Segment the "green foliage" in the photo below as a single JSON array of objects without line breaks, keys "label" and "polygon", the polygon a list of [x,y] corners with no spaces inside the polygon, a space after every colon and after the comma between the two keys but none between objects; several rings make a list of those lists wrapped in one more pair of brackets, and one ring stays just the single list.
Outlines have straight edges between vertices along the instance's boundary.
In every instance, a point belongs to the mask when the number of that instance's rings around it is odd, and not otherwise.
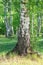
[{"label": "green foliage", "polygon": [[[31,1],[28,0],[28,4],[27,2],[26,6],[28,9],[28,13],[30,16],[31,22],[32,20],[32,18],[31,18],[34,13],[34,30],[35,34],[36,34],[37,31],[35,33],[35,29],[36,31],[37,29],[37,13],[39,13],[43,14],[43,1],[41,0],[29,0]],[[11,6],[13,18],[13,23],[14,31],[16,34],[16,27],[18,30],[18,28],[20,21],[20,0],[12,0],[12,5]],[[0,4],[1,2],[0,7],[0,12],[1,18],[3,16],[4,18],[4,8],[3,4],[6,2],[8,2],[8,0],[0,0]],[[7,15],[9,16],[9,12]],[[1,22],[0,25],[2,25]],[[5,27],[5,25],[3,26]],[[30,22],[30,24],[31,24],[31,23]],[[4,28],[4,29],[5,29],[6,28]]]},{"label": "green foliage", "polygon": [[[43,38],[43,0],[28,0],[28,3],[26,5],[28,12],[27,12],[30,17],[30,37],[31,45],[33,45],[33,48],[36,47],[36,49],[40,49],[40,45],[42,46],[43,44],[42,45],[43,41],[39,42],[38,39],[42,38],[41,39]],[[11,6],[13,19],[13,24],[14,32],[16,35],[16,32],[18,29],[20,21],[20,1],[22,0],[12,0]],[[7,1],[8,3],[8,0],[0,0],[0,34],[5,34],[6,28],[5,30],[5,25],[3,21],[5,13],[4,15],[4,8],[3,3],[4,5]],[[38,32],[37,33],[38,27],[38,22],[37,17],[38,19],[39,14],[41,14],[41,30],[39,36],[37,36]],[[32,26],[32,16],[33,18],[33,29]],[[9,16],[11,14],[8,13],[7,15]],[[32,32],[32,28],[33,30],[33,35]],[[41,49],[42,51],[43,48],[41,48]],[[8,40],[8,42],[9,42],[9,41]],[[3,43],[3,42],[2,41],[2,43]]]},{"label": "green foliage", "polygon": [[3,21],[3,18],[1,16],[0,23],[0,34],[5,34],[6,30],[5,25]]}]

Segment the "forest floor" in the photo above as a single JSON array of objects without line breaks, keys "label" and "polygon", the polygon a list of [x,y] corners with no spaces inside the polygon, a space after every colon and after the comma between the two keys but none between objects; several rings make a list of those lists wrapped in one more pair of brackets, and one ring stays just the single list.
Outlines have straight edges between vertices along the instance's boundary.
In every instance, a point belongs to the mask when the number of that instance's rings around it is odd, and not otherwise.
[{"label": "forest floor", "polygon": [[[17,54],[16,53],[12,54],[11,54],[7,57],[5,56],[6,54],[7,53],[13,49],[17,42],[17,38],[16,37],[12,38],[7,38],[3,37],[3,39],[1,36],[0,41],[0,65],[43,65],[43,53],[40,58],[39,56],[38,58],[37,54],[31,54],[33,55],[28,54],[27,56],[20,56]],[[39,45],[39,43],[35,46],[37,51],[37,48],[42,54],[43,52],[43,43],[42,45],[43,41],[43,39]],[[40,40],[39,39],[39,41],[40,41]]]},{"label": "forest floor", "polygon": [[16,53],[15,56],[12,56],[12,55],[8,58],[4,57],[0,58],[0,65],[43,65],[43,57],[40,58],[35,55],[30,56],[29,53],[27,56],[23,57],[24,56],[18,56]]}]

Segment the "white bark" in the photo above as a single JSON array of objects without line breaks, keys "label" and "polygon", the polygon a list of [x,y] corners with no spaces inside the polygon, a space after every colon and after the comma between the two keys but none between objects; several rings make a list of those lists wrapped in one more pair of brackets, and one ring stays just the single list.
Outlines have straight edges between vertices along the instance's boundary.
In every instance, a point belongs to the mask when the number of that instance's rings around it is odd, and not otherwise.
[{"label": "white bark", "polygon": [[[12,23],[12,19],[11,8],[11,0],[10,0],[7,2],[8,1],[4,2],[4,18],[6,29],[6,36],[9,37],[13,34],[14,34]],[[10,16],[8,15],[9,12]],[[9,16],[9,18],[7,17]]]},{"label": "white bark", "polygon": [[[25,54],[27,51],[28,46],[29,48],[30,42],[30,33],[29,30],[30,32],[29,28],[30,20],[28,15],[27,14],[27,9],[26,5],[25,7],[26,3],[25,1],[27,0],[21,0],[20,7],[21,7],[20,10],[20,25],[18,37],[18,49],[20,54]],[[25,3],[25,4],[24,5],[24,3]]]},{"label": "white bark", "polygon": [[37,31],[39,37],[41,30],[41,17],[39,12],[38,19],[38,33]]}]

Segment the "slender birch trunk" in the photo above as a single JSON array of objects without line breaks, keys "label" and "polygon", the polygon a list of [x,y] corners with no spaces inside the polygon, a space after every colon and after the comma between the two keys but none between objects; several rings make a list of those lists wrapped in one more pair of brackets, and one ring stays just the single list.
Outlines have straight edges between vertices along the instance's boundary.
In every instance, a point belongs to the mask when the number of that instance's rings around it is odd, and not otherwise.
[{"label": "slender birch trunk", "polygon": [[[4,20],[6,28],[6,37],[8,37],[12,36],[13,32],[14,34],[13,30],[12,21],[11,8],[11,0],[8,1],[8,2],[5,0],[4,3]],[[9,12],[10,16],[8,14]],[[9,17],[9,18],[8,19],[8,17]]]},{"label": "slender birch trunk", "polygon": [[37,36],[39,36],[41,31],[41,17],[39,12],[37,19],[38,25]]},{"label": "slender birch trunk", "polygon": [[14,36],[13,24],[13,20],[12,9],[11,4],[12,6],[12,0],[9,0],[8,3],[8,9],[9,15],[10,13],[9,20],[10,30],[11,36],[13,34]]},{"label": "slender birch trunk", "polygon": [[33,33],[34,27],[34,14],[32,14],[32,36],[34,32]]}]

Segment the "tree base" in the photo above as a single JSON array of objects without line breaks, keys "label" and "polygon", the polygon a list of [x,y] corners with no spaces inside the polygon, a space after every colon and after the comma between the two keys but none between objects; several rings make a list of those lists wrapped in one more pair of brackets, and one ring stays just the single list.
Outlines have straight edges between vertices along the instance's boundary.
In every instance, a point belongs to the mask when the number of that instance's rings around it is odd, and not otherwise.
[{"label": "tree base", "polygon": [[32,55],[33,54],[37,54],[38,57],[42,56],[37,52],[33,51],[31,47],[28,49],[28,52],[26,48],[26,52],[19,52],[18,48],[18,44],[17,43],[15,48],[12,49],[14,50],[12,50],[5,55],[7,56],[11,53],[18,53],[18,55],[22,56],[26,56],[28,54]]}]

